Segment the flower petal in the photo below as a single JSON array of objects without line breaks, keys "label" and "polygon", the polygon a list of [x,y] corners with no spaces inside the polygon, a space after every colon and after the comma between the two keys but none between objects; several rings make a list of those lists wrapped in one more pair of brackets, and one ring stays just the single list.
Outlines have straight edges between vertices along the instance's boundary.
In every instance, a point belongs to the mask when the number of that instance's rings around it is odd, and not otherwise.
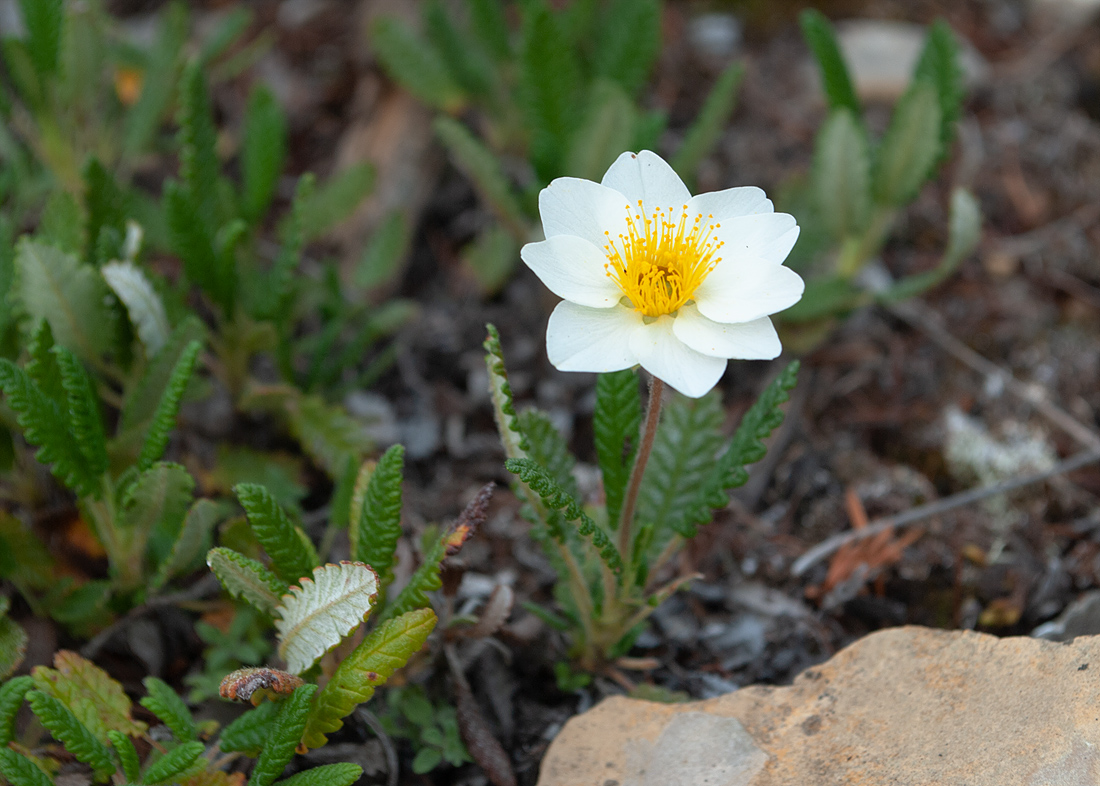
[{"label": "flower petal", "polygon": [[624,293],[605,271],[606,257],[596,246],[580,237],[568,235],[557,235],[544,241],[523,245],[520,254],[522,259],[552,292],[568,301],[594,308],[608,308],[618,303]]},{"label": "flower petal", "polygon": [[747,186],[700,194],[693,197],[688,203],[690,215],[713,216],[716,221],[726,221],[741,216],[774,212],[773,203],[767,199],[764,191],[758,187]]},{"label": "flower petal", "polygon": [[643,326],[641,315],[632,309],[623,306],[607,309],[595,309],[564,301],[555,308],[550,317],[547,329],[547,351],[550,362],[558,369],[564,371],[608,372],[621,370],[635,365],[638,361],[630,347],[632,334]]},{"label": "flower petal", "polygon": [[581,237],[602,249],[607,241],[605,231],[610,232],[613,239],[626,232],[627,200],[618,191],[588,180],[567,177],[553,180],[539,195],[539,209],[546,239],[563,234]]},{"label": "flower petal", "polygon": [[[720,221],[720,225],[714,232],[714,236],[725,244],[719,253],[722,259],[750,257],[769,260],[776,263],[782,262],[797,238],[797,225],[794,217],[784,213],[751,214]],[[789,235],[794,232],[793,238]]]},{"label": "flower petal", "polygon": [[712,389],[724,372],[727,364],[725,359],[702,354],[684,344],[674,333],[672,317],[662,316],[632,333],[630,342],[631,348],[639,363],[649,372],[683,394],[692,398],[699,398]]},{"label": "flower petal", "polygon": [[769,360],[778,356],[782,350],[780,340],[769,318],[763,317],[748,322],[729,324],[715,322],[702,315],[695,305],[687,305],[680,309],[673,323],[673,333],[687,346],[705,355],[723,358],[753,360]]},{"label": "flower petal", "polygon": [[694,292],[694,298],[700,314],[716,322],[727,323],[748,322],[789,308],[801,298],[805,285],[798,274],[786,267],[768,260],[745,258],[741,259],[723,259]]},{"label": "flower petal", "polygon": [[667,162],[651,151],[644,150],[637,153],[623,152],[603,176],[602,185],[612,188],[626,196],[631,206],[636,206],[641,199],[646,210],[650,214],[655,207],[670,208],[678,212],[691,198],[691,194],[680,178]]}]

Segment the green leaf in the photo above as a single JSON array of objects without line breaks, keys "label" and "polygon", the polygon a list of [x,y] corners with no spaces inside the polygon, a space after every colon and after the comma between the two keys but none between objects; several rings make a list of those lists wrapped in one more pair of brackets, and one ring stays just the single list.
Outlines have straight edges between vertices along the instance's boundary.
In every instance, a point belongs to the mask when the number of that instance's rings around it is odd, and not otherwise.
[{"label": "green leaf", "polygon": [[605,78],[594,82],[590,88],[586,108],[571,141],[564,169],[564,174],[598,182],[603,174],[622,152],[631,148],[637,123],[637,115],[633,103],[620,85]]},{"label": "green leaf", "polygon": [[119,535],[131,544],[129,553],[139,558],[146,552],[146,544],[155,564],[159,564],[169,553],[180,532],[184,517],[192,501],[195,482],[188,471],[179,464],[160,462],[142,471],[126,493],[119,518]]},{"label": "green leaf", "polygon": [[510,184],[501,167],[499,160],[460,122],[450,117],[438,117],[434,122],[435,132],[450,154],[455,166],[470,179],[478,193],[494,212],[502,223],[518,238],[523,238],[527,235],[526,219]]},{"label": "green leaf", "polygon": [[353,274],[354,284],[367,292],[394,284],[401,271],[401,264],[409,247],[410,237],[409,219],[403,210],[397,209],[389,213],[372,235],[356,265]]},{"label": "green leaf", "polygon": [[299,772],[288,778],[276,782],[275,786],[351,786],[363,775],[363,769],[359,765],[351,763],[335,763],[311,768],[311,769]]},{"label": "green leaf", "polygon": [[502,0],[467,0],[472,30],[477,36],[484,50],[500,63],[510,60],[512,55],[509,39],[509,28]]},{"label": "green leaf", "polygon": [[254,534],[270,558],[277,574],[288,584],[298,583],[302,577],[309,577],[320,562],[310,540],[290,519],[267,489],[256,484],[240,484],[233,489],[246,513]]},{"label": "green leaf", "polygon": [[287,125],[285,115],[271,91],[261,85],[257,85],[250,95],[245,114],[241,160],[243,178],[242,213],[249,222],[256,224],[262,219],[272,202],[285,161],[287,144]]},{"label": "green leaf", "polygon": [[119,432],[139,431],[144,435],[148,430],[169,390],[181,361],[194,342],[203,340],[205,333],[204,325],[194,316],[188,316],[177,325],[162,349],[153,356],[140,380],[128,391],[121,410]]},{"label": "green leaf", "polygon": [[539,177],[546,182],[559,174],[577,115],[581,78],[577,59],[559,22],[544,0],[529,0],[522,8],[523,22],[519,56],[521,106],[531,133],[531,160]]},{"label": "green leaf", "polygon": [[51,779],[37,766],[28,758],[6,747],[0,747],[0,774],[13,786],[53,786]]},{"label": "green leaf", "polygon": [[92,388],[92,384],[84,368],[74,354],[63,346],[55,346],[51,350],[57,361],[66,395],[70,429],[85,461],[87,472],[94,476],[100,476],[106,472],[108,463],[103,425],[99,409],[99,400]]},{"label": "green leaf", "polygon": [[498,292],[510,278],[517,265],[519,258],[519,244],[512,232],[494,224],[478,234],[474,240],[463,249],[462,258],[464,266],[471,271],[483,293],[488,294]]},{"label": "green leaf", "polygon": [[349,524],[352,558],[371,566],[377,572],[379,587],[383,591],[393,580],[393,568],[397,543],[402,533],[401,518],[404,446],[394,445],[385,452],[373,468],[365,463],[360,473],[369,472],[362,494],[353,496],[355,506]]},{"label": "green leaf", "polygon": [[487,57],[458,30],[440,0],[428,0],[424,7],[425,31],[430,42],[439,54],[452,78],[468,95],[482,97],[492,93],[494,81],[493,68]]},{"label": "green leaf", "polygon": [[735,62],[726,67],[716,81],[695,120],[689,128],[680,147],[670,163],[675,171],[688,183],[693,183],[700,164],[716,145],[733,111],[744,70],[741,64]]},{"label": "green leaf", "polygon": [[191,341],[182,351],[168,379],[154,414],[137,462],[138,470],[145,470],[162,456],[166,448],[171,430],[175,427],[175,422],[184,393],[193,373],[202,346],[199,341]]},{"label": "green leaf", "polygon": [[216,151],[217,133],[213,117],[205,74],[200,63],[192,62],[184,70],[180,90],[179,131],[180,155],[180,175],[184,189],[197,217],[210,232],[221,226],[221,217],[218,203],[220,163]]},{"label": "green leaf", "polygon": [[379,592],[378,576],[370,566],[362,563],[342,561],[339,565],[331,564],[316,567],[311,578],[303,578],[300,586],[293,586],[276,609],[275,627],[278,633],[278,655],[286,661],[288,672],[298,675],[310,668],[318,658],[337,645],[363,622],[373,607]]},{"label": "green leaf", "polygon": [[980,240],[981,230],[981,215],[979,203],[966,189],[956,188],[952,193],[949,237],[947,247],[937,267],[924,273],[910,276],[896,283],[878,297],[880,301],[888,303],[898,302],[917,295],[943,282],[958,268],[959,264],[975,250]]},{"label": "green leaf", "polygon": [[284,402],[289,429],[307,454],[319,465],[328,471],[331,476],[338,476],[349,458],[357,460],[371,447],[371,442],[362,425],[339,407],[327,404],[319,395],[297,395]]},{"label": "green leaf", "polygon": [[214,528],[225,516],[223,505],[208,499],[199,499],[193,503],[184,520],[178,536],[170,551],[160,562],[159,569],[149,588],[155,592],[171,578],[188,570],[209,547],[210,535]]},{"label": "green leaf", "polygon": [[176,1],[168,4],[163,10],[157,42],[151,49],[143,75],[142,89],[137,102],[126,115],[124,123],[123,147],[128,156],[134,156],[148,147],[166,114],[176,91],[182,62],[181,52],[186,42],[189,28],[187,6],[184,2]]},{"label": "green leaf", "polygon": [[125,196],[112,176],[94,155],[86,163],[83,170],[85,210],[86,214],[85,229],[85,261],[96,266],[101,261],[96,253],[102,232],[109,229],[117,230],[120,236],[125,233]]},{"label": "green leaf", "polygon": [[542,467],[530,459],[508,459],[505,463],[506,469],[518,476],[521,482],[537,494],[548,509],[561,511],[566,521],[577,522],[577,531],[581,536],[588,537],[604,562],[610,570],[617,573],[621,571],[623,566],[621,555],[608,537],[606,532],[591,519],[572,496],[563,490],[550,474]]},{"label": "green leaf", "polygon": [[111,729],[107,736],[118,758],[127,781],[132,784],[138,783],[140,775],[140,761],[136,750],[133,744],[127,736]]},{"label": "green leaf", "polygon": [[57,71],[62,40],[62,33],[64,25],[64,0],[20,0],[20,10],[27,36],[26,40],[27,48],[37,73],[44,75],[52,74]]},{"label": "green leaf", "polygon": [[172,732],[177,742],[190,742],[197,739],[198,731],[190,711],[186,704],[178,694],[163,681],[150,675],[143,680],[148,695],[140,701],[141,705],[158,717]]},{"label": "green leaf", "polygon": [[875,198],[884,205],[899,206],[913,199],[923,182],[932,174],[941,149],[940,133],[941,113],[938,97],[934,88],[926,81],[920,80],[913,83],[899,100],[877,153],[872,175]]},{"label": "green leaf", "polygon": [[661,44],[661,6],[659,0],[612,0],[605,12],[603,34],[595,51],[595,71],[596,75],[616,81],[628,95],[636,95],[647,79],[659,53]]},{"label": "green leaf", "polygon": [[368,164],[364,162],[352,165],[332,176],[312,193],[302,206],[300,219],[305,241],[316,239],[352,214],[373,188],[375,177],[375,170]]},{"label": "green leaf", "polygon": [[150,786],[170,780],[191,767],[205,750],[205,745],[200,741],[191,741],[179,745],[157,760],[147,769],[142,778],[142,782]]},{"label": "green leaf", "polygon": [[271,735],[280,704],[271,701],[265,702],[243,714],[225,727],[220,738],[219,747],[224,752],[242,752],[249,756],[257,757]]},{"label": "green leaf", "polygon": [[597,375],[596,400],[593,422],[595,448],[602,477],[608,521],[613,528],[617,526],[626,488],[637,448],[642,413],[638,379],[634,370],[627,370]]},{"label": "green leaf", "polygon": [[43,319],[49,321],[56,342],[74,351],[85,362],[94,363],[113,346],[116,334],[115,314],[108,304],[109,289],[95,268],[80,263],[76,256],[24,237],[19,243],[16,254],[16,295],[24,310],[36,322]]},{"label": "green leaf", "polygon": [[248,786],[269,786],[281,773],[294,754],[295,750],[301,741],[307,722],[311,716],[312,699],[317,690],[317,685],[305,684],[298,687],[290,697],[283,702],[273,727],[272,732],[258,759],[248,782]]},{"label": "green leaf", "polygon": [[309,748],[319,747],[327,741],[325,736],[342,728],[342,719],[352,712],[356,706],[369,700],[378,686],[382,684],[414,654],[422,647],[437,622],[436,614],[429,608],[421,608],[407,613],[378,625],[351,654],[340,663],[332,677],[318,696],[308,722],[302,742]]},{"label": "green leaf", "polygon": [[375,54],[388,74],[420,100],[437,109],[447,112],[457,111],[464,102],[463,92],[451,75],[439,52],[399,20],[384,16],[375,20],[369,31],[369,38]]},{"label": "green leaf", "polygon": [[16,414],[16,421],[23,430],[23,437],[30,444],[39,448],[35,455],[36,459],[49,467],[58,480],[81,495],[92,495],[99,487],[100,477],[89,471],[80,447],[71,432],[66,418],[56,403],[47,397],[24,372],[8,360],[0,358],[0,390],[6,395],[8,404]]},{"label": "green leaf", "polygon": [[105,781],[115,770],[108,748],[60,701],[49,695],[37,690],[27,693],[27,699],[35,715],[52,736],[63,744],[67,752],[80,761],[92,767],[96,781]]},{"label": "green leaf", "polygon": [[576,480],[572,474],[576,464],[576,459],[571,453],[564,439],[547,414],[536,409],[527,409],[518,415],[518,424],[527,441],[527,455],[551,476],[561,489],[571,496],[575,497],[580,496]]},{"label": "green leaf", "polygon": [[800,23],[804,37],[811,49],[819,67],[826,96],[830,109],[848,109],[856,119],[861,118],[861,106],[852,85],[848,70],[840,50],[832,25],[822,13],[814,9],[807,9],[800,15]]},{"label": "green leaf", "polygon": [[181,258],[188,279],[212,296],[219,303],[224,305],[224,296],[221,283],[220,262],[214,248],[213,225],[206,222],[194,204],[187,190],[174,181],[170,180],[165,183],[163,208],[168,228],[172,250]]},{"label": "green leaf", "polygon": [[499,333],[493,325],[487,324],[487,336],[483,344],[486,354],[486,364],[490,382],[490,394],[499,433],[507,458],[526,458],[526,446],[522,430],[519,425],[508,378]]},{"label": "green leaf", "polygon": [[80,207],[74,196],[67,191],[58,190],[49,196],[39,221],[37,240],[77,257],[83,250],[82,220]]},{"label": "green leaf", "polygon": [[36,689],[59,700],[105,745],[108,741],[106,732],[111,729],[133,736],[140,736],[148,729],[145,723],[131,719],[131,702],[118,682],[110,677],[104,670],[74,652],[63,650],[54,655],[54,669],[43,666],[36,667],[32,672]]},{"label": "green leaf", "polygon": [[171,331],[163,303],[142,270],[129,260],[120,262],[112,262],[103,266],[100,272],[110,288],[126,308],[131,322],[145,349],[146,357],[153,358],[167,342]]},{"label": "green leaf", "polygon": [[214,29],[206,38],[200,51],[197,64],[206,67],[213,61],[225,54],[241,37],[248,29],[253,20],[253,11],[247,6],[238,6],[233,8],[224,15]]},{"label": "green leaf", "polygon": [[637,505],[637,520],[643,524],[650,524],[665,532],[683,533],[688,530],[690,513],[705,496],[704,482],[713,470],[721,442],[720,430],[723,418],[720,396],[713,392],[698,399],[675,396],[663,410],[660,423],[643,479]]},{"label": "green leaf", "polygon": [[0,749],[4,748],[15,738],[14,725],[17,712],[22,707],[26,693],[34,687],[33,680],[30,676],[20,676],[11,679],[0,685]]},{"label": "green leaf", "polygon": [[46,396],[60,407],[67,407],[67,396],[57,358],[53,351],[55,344],[49,322],[41,319],[31,336],[27,347],[28,359],[25,365],[25,372]]},{"label": "green leaf", "polygon": [[6,678],[22,663],[28,642],[28,637],[23,628],[7,616],[8,605],[9,601],[5,596],[0,603],[0,679]]},{"label": "green leaf", "polygon": [[848,277],[837,276],[808,279],[802,300],[782,313],[784,322],[795,324],[810,322],[848,313],[869,301],[868,294],[855,285]]},{"label": "green leaf", "polygon": [[442,753],[438,748],[424,747],[419,750],[414,758],[411,767],[412,771],[417,774],[425,774],[431,771],[441,764],[443,759]]},{"label": "green leaf", "polygon": [[955,134],[955,123],[958,118],[965,91],[963,71],[959,61],[959,46],[950,26],[943,19],[938,19],[930,27],[919,59],[914,71],[913,80],[925,80],[934,85],[939,100],[941,155],[946,155]]},{"label": "green leaf", "polygon": [[274,574],[258,562],[228,548],[218,547],[210,550],[207,555],[207,563],[225,589],[232,597],[244,599],[259,610],[267,614],[273,614],[280,601],[280,597],[288,591],[287,586]]},{"label": "green leaf", "polygon": [[870,214],[871,187],[870,180],[870,152],[865,130],[846,108],[833,110],[819,132],[816,142],[812,184],[814,203],[818,212],[832,236],[837,239],[857,235],[865,226]]}]

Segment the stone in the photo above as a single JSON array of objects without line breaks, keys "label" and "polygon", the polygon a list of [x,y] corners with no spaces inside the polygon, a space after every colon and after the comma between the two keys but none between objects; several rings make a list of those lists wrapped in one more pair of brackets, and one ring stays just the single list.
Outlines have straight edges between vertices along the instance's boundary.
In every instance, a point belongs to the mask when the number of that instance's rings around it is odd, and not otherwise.
[{"label": "stone", "polygon": [[614,696],[566,723],[543,759],[538,786],[808,786],[876,785],[907,786],[1085,786],[1100,783],[1100,637],[1081,637],[1065,644],[1028,637],[999,638],[971,631],[942,631],[909,626],[878,631],[852,644],[825,663],[803,672],[789,687],[751,686],[710,700],[680,704],[659,704]]}]

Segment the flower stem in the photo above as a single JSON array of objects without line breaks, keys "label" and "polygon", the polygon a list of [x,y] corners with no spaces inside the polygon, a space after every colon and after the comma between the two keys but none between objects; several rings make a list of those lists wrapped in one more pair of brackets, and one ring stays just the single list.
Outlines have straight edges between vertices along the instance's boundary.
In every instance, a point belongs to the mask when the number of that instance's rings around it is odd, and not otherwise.
[{"label": "flower stem", "polygon": [[619,529],[619,546],[620,554],[625,564],[629,565],[631,561],[632,535],[632,525],[636,503],[642,479],[654,442],[662,404],[664,385],[663,380],[653,377],[651,379],[646,414],[642,429],[641,440],[630,475],[626,492],[620,514]]}]

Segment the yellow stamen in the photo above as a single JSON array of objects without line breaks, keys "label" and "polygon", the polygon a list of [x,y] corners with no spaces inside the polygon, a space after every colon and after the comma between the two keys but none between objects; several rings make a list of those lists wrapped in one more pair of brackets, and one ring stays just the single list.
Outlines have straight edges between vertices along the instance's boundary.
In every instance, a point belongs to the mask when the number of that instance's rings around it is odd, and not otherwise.
[{"label": "yellow stamen", "polygon": [[613,240],[605,230],[606,274],[616,282],[634,309],[648,317],[672,314],[691,300],[696,290],[721,259],[717,254],[723,243],[712,236],[720,226],[710,214],[705,224],[701,215],[689,221],[688,206],[684,205],[677,221],[673,209],[656,208],[651,215],[646,215],[640,199],[635,210],[627,204],[627,231]]}]

